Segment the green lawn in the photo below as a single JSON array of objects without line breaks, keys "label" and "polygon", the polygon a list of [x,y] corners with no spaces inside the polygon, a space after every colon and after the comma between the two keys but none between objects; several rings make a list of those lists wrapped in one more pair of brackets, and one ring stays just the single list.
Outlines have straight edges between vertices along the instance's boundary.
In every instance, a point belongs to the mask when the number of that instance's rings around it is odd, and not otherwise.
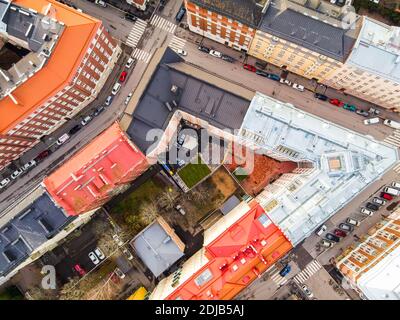
[{"label": "green lawn", "polygon": [[202,162],[200,157],[199,156],[198,161],[197,160],[198,164],[194,164],[190,163],[183,168],[178,172],[178,174],[183,181],[184,181],[188,188],[191,188],[201,180],[205,177],[211,173],[211,170]]}]

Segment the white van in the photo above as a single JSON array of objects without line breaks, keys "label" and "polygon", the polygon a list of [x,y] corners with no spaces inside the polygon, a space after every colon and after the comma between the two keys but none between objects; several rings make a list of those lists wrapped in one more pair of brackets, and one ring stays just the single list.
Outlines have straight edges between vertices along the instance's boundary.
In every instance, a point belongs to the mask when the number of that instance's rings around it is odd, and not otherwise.
[{"label": "white van", "polygon": [[121,84],[119,83],[115,83],[114,87],[113,88],[111,93],[113,94],[111,95],[116,95],[119,91],[121,87]]},{"label": "white van", "polygon": [[391,187],[386,187],[383,189],[383,193],[384,192],[394,196],[399,196],[400,194],[400,190],[395,189]]},{"label": "white van", "polygon": [[66,134],[64,134],[60,137],[59,138],[56,143],[58,144],[56,145],[61,145],[67,141],[70,137],[69,135],[65,133]]},{"label": "white van", "polygon": [[395,129],[400,129],[400,123],[397,122],[392,120],[387,119],[382,122],[386,125]]},{"label": "white van", "polygon": [[363,121],[365,125],[375,124],[380,122],[379,118],[375,117],[375,118],[366,119]]}]

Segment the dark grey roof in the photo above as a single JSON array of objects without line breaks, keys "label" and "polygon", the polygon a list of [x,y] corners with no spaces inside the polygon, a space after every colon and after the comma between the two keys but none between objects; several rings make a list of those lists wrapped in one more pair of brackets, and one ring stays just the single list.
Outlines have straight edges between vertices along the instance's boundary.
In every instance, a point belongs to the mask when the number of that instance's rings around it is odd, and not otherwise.
[{"label": "dark grey roof", "polygon": [[220,211],[221,211],[223,215],[225,215],[235,208],[236,206],[240,204],[240,200],[234,195],[233,195],[220,207]]},{"label": "dark grey roof", "polygon": [[238,21],[246,25],[253,27],[257,27],[261,19],[262,15],[263,4],[265,4],[266,0],[192,0],[192,2],[211,11],[217,12],[222,15]]},{"label": "dark grey roof", "polygon": [[263,31],[301,46],[339,61],[344,61],[349,54],[356,40],[356,38],[349,35],[351,30],[347,31],[315,19],[290,9],[281,10],[272,2],[261,22],[259,29]]},{"label": "dark grey roof", "polygon": [[54,204],[48,195],[44,193],[29,206],[0,229],[0,276],[5,275],[27,258],[33,251],[49,239],[73,219],[73,217],[68,217],[57,207]]},{"label": "dark grey roof", "polygon": [[[148,85],[133,114],[133,119],[127,131],[128,134],[139,148],[144,152],[153,144],[153,141],[146,141],[146,135],[150,129],[165,129],[173,112],[179,109],[185,111],[205,120],[217,127],[222,128],[239,129],[250,103],[249,101],[209,84],[180,72],[168,66],[164,61],[171,61],[171,56],[176,54],[168,48],[165,55],[169,59],[161,61]],[[170,91],[173,85],[179,88],[176,93]],[[172,108],[170,112],[165,104],[167,101]],[[175,107],[173,101],[175,101],[178,107]]]},{"label": "dark grey roof", "polygon": [[158,222],[154,222],[137,236],[131,243],[138,255],[155,276],[156,278],[172,266],[175,262],[181,258],[184,254],[173,240],[161,226]]}]

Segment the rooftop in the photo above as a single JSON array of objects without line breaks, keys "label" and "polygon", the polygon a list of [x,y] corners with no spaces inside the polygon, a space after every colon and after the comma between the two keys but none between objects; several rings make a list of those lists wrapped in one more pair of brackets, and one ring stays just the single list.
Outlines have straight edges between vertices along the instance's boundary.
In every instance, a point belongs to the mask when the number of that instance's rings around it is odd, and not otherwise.
[{"label": "rooftop", "polygon": [[268,0],[228,0],[230,1],[222,0],[190,0],[194,3],[211,11],[213,11],[238,21],[249,26],[254,27],[258,26],[260,20],[262,16],[262,10],[267,1]]},{"label": "rooftop", "polygon": [[[24,76],[21,82],[12,92],[12,96],[6,96],[0,100],[0,133],[6,133],[12,128],[35,110],[73,79],[77,69],[82,60],[87,48],[90,44],[101,22],[68,6],[62,4],[54,0],[13,0],[11,7],[19,7],[23,9],[11,10],[9,17],[11,22],[9,31],[21,35],[24,26],[29,29],[30,39],[29,43],[33,50],[37,44],[34,40],[44,34],[39,25],[43,27],[46,21],[50,21],[50,26],[55,20],[60,23],[54,25],[64,24],[62,33],[58,28],[61,33],[56,43],[44,42],[44,46],[51,46],[51,56],[44,65],[40,64],[41,69],[31,77]],[[28,64],[24,60],[31,56],[28,55],[18,63],[24,63],[20,71],[28,72],[26,68]],[[25,24],[20,24],[22,17],[26,15],[21,10],[30,15],[31,19],[24,18]],[[4,8],[5,0],[1,0],[2,4],[0,8]],[[33,24],[30,28],[28,20]],[[32,62],[36,61],[32,56]]]},{"label": "rooftop", "polygon": [[37,248],[48,240],[70,222],[74,218],[66,216],[61,209],[55,206],[47,194],[44,193],[35,200],[16,216],[0,229],[0,276],[4,276],[17,266],[24,260]]},{"label": "rooftop", "polygon": [[144,171],[148,166],[146,158],[120,129],[119,125],[116,123],[103,132],[75,155],[62,165],[49,176],[44,179],[43,183],[50,194],[57,204],[64,208],[68,214],[73,215],[82,213],[100,206],[99,204],[107,200],[118,185],[125,184]]}]

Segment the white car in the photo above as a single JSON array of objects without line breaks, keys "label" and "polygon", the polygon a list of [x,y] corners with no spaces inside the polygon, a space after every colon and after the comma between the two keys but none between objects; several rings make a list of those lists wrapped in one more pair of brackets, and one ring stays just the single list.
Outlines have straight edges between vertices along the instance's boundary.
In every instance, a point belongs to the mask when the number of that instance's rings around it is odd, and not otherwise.
[{"label": "white car", "polygon": [[360,224],[361,223],[357,220],[351,218],[347,218],[346,221],[346,223],[354,226],[359,226]]},{"label": "white car", "polygon": [[106,3],[102,0],[95,0],[95,4],[96,4],[103,7],[107,7]]},{"label": "white car", "polygon": [[112,237],[117,244],[118,246],[122,246],[123,244],[123,242],[120,237],[116,234],[115,233]]},{"label": "white car", "polygon": [[374,197],[372,200],[372,202],[381,206],[386,204],[386,200],[381,199],[377,197]]},{"label": "white car", "polygon": [[211,55],[218,58],[222,58],[222,53],[218,51],[214,50],[210,50],[209,53]]},{"label": "white car", "polygon": [[110,105],[113,99],[113,97],[111,94],[110,97],[109,95],[105,101],[105,105],[108,106]]},{"label": "white car", "polygon": [[280,83],[285,84],[289,86],[293,85],[292,84],[292,82],[286,79],[280,79]]},{"label": "white car", "polygon": [[322,246],[323,246],[327,248],[329,248],[333,246],[334,244],[334,243],[328,240],[324,239],[323,238],[321,242]]},{"label": "white car", "polygon": [[178,143],[181,147],[182,146],[185,140],[186,136],[185,134],[181,134],[178,138]]},{"label": "white car", "polygon": [[128,104],[132,97],[133,93],[131,93],[133,92],[129,93],[125,100],[124,104],[127,105],[128,105]]},{"label": "white car", "polygon": [[60,137],[59,138],[56,143],[58,144],[56,145],[61,145],[65,143],[70,137],[69,135],[65,133],[66,134],[64,134]]},{"label": "white car", "polygon": [[305,88],[303,85],[300,85],[296,83],[293,83],[292,87],[297,90],[301,92],[304,92]]},{"label": "white car", "polygon": [[316,232],[317,235],[320,236],[327,230],[327,226],[325,225],[323,225],[319,227]]},{"label": "white car", "polygon": [[396,182],[392,182],[391,185],[391,186],[395,188],[400,189],[400,183]]},{"label": "white car", "polygon": [[301,287],[303,291],[307,296],[307,297],[312,298],[313,298],[313,294],[305,284],[304,283]]},{"label": "white car", "polygon": [[99,260],[94,252],[90,252],[88,255],[90,259],[94,264],[94,265],[98,265],[100,262],[100,260]]},{"label": "white car", "polygon": [[81,122],[82,126],[84,126],[88,124],[92,119],[93,118],[89,115],[85,117]]},{"label": "white car", "polygon": [[115,274],[121,279],[125,278],[125,274],[117,267],[114,271]]},{"label": "white car", "polygon": [[373,214],[373,212],[372,211],[367,209],[368,208],[361,208],[360,212],[363,214],[367,215],[368,216],[372,216]]},{"label": "white car", "polygon": [[116,95],[119,91],[121,88],[121,84],[117,82],[114,86],[111,93],[113,94],[111,95]]},{"label": "white car", "polygon": [[187,56],[187,52],[183,50],[179,49],[178,48],[177,53],[182,56]]},{"label": "white car", "polygon": [[179,167],[183,167],[186,163],[185,161],[181,159],[177,159],[177,164]]},{"label": "white car", "polygon": [[133,58],[129,58],[127,61],[126,65],[124,66],[128,69],[131,68],[132,64],[133,64],[134,60]]},{"label": "white car", "polygon": [[366,125],[376,124],[380,122],[379,118],[375,117],[375,118],[366,119],[362,122]]},{"label": "white car", "polygon": [[32,160],[30,161],[23,166],[22,169],[25,171],[34,166],[37,164],[35,160]]},{"label": "white car", "polygon": [[0,189],[4,188],[4,187],[10,183],[10,179],[8,178],[3,179],[0,183]]},{"label": "white car", "polygon": [[11,179],[13,180],[17,178],[21,173],[23,173],[24,170],[22,169],[18,169],[14,171],[11,175]]},{"label": "white car", "polygon": [[130,251],[126,248],[125,248],[122,250],[125,255],[127,256],[128,260],[132,260],[134,258]]},{"label": "white car", "polygon": [[94,252],[100,260],[106,259],[105,258],[105,256],[103,252],[97,247],[94,251]]}]

